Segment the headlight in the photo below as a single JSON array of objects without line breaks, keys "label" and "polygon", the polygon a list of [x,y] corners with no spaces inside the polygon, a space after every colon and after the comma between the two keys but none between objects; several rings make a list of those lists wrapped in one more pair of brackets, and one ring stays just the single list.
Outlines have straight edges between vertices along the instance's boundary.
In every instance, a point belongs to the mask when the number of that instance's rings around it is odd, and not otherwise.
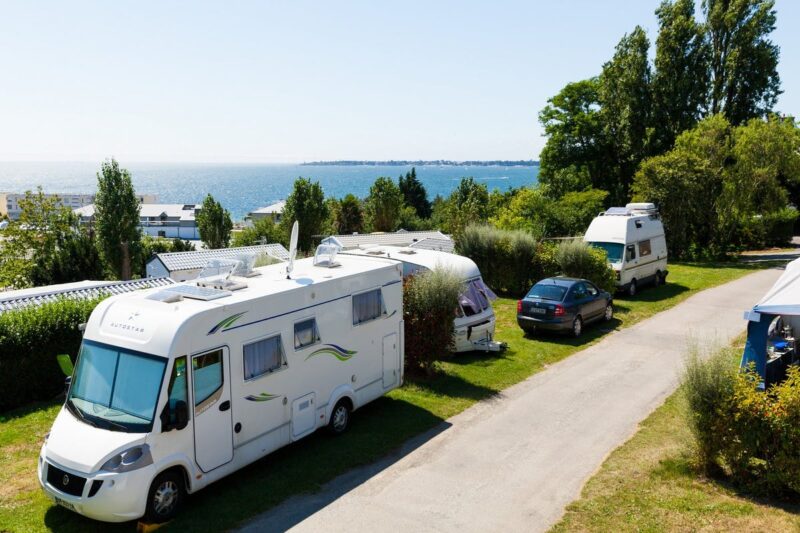
[{"label": "headlight", "polygon": [[105,471],[121,473],[138,469],[153,463],[149,447],[147,444],[137,446],[133,447],[110,458],[100,469]]}]

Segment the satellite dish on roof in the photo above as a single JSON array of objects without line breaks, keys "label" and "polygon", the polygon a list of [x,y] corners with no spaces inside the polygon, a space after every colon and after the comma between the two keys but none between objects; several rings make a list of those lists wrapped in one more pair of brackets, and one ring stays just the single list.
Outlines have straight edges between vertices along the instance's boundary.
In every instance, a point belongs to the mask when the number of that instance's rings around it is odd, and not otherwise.
[{"label": "satellite dish on roof", "polygon": [[290,242],[289,258],[287,266],[287,279],[290,279],[290,275],[293,269],[293,265],[297,252],[297,245],[299,233],[299,225],[298,221],[295,221],[292,227]]}]

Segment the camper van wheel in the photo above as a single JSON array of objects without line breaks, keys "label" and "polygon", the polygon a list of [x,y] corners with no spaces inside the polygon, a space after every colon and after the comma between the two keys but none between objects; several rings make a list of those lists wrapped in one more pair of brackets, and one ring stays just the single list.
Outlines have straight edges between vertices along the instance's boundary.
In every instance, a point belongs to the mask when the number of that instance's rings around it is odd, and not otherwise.
[{"label": "camper van wheel", "polygon": [[632,279],[629,285],[628,290],[628,295],[631,297],[635,296],[637,292],[637,283],[635,279]]},{"label": "camper van wheel", "polygon": [[653,283],[654,287],[658,287],[662,284],[663,280],[661,271],[657,271],[655,275],[654,281]]},{"label": "camper van wheel", "polygon": [[152,483],[149,491],[145,519],[148,523],[162,523],[171,520],[177,513],[184,499],[184,482],[181,476],[175,471],[166,471],[157,476]]},{"label": "camper van wheel", "polygon": [[332,412],[329,424],[329,430],[336,435],[343,433],[348,428],[350,419],[351,409],[348,400],[342,399],[337,403]]},{"label": "camper van wheel", "polygon": [[581,336],[582,332],[582,320],[580,316],[578,316],[574,319],[572,327],[572,333],[573,337],[577,338]]}]

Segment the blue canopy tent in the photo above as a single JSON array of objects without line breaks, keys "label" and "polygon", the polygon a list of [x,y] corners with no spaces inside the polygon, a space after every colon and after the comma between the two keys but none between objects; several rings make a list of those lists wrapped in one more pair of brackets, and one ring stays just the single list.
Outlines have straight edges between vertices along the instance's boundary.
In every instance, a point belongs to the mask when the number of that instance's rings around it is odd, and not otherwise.
[{"label": "blue canopy tent", "polygon": [[[770,384],[781,371],[785,374],[787,359],[774,357],[775,349],[795,351],[793,339],[781,339],[770,335],[770,327],[776,318],[780,318],[790,329],[788,331],[795,330],[800,334],[800,258],[788,264],[783,274],[762,299],[749,311],[745,312],[745,317],[748,321],[747,339],[741,363],[742,368],[753,364],[765,384]],[[768,357],[771,345],[773,358]],[[797,354],[791,353],[791,357],[795,358]]]}]

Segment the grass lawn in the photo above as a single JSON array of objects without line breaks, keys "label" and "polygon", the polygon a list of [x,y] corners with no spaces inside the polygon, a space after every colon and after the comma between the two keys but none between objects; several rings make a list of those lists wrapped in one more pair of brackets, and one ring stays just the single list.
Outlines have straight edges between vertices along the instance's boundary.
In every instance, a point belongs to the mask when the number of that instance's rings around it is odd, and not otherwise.
[{"label": "grass lawn", "polygon": [[[723,481],[708,479],[699,474],[693,459],[692,436],[688,423],[685,399],[680,390],[643,422],[635,436],[611,454],[599,471],[585,486],[581,498],[569,506],[563,520],[553,528],[552,532],[662,531],[800,531],[800,502],[780,502],[751,498],[738,492]],[[735,345],[739,354],[745,341],[741,338]]]},{"label": "grass lawn", "polygon": [[[431,380],[416,380],[356,412],[350,432],[335,439],[321,432],[287,447],[193,495],[183,513],[164,529],[173,530],[216,531],[228,529],[294,494],[316,490],[324,483],[353,467],[374,461],[390,452],[408,439],[434,427],[449,417],[595,342],[611,330],[628,326],[674,305],[700,290],[733,280],[765,265],[741,265],[675,264],[670,266],[669,284],[656,289],[645,289],[634,299],[619,298],[616,302],[616,317],[612,322],[587,328],[580,340],[555,336],[524,338],[515,321],[516,300],[501,299],[494,303],[498,321],[497,338],[509,344],[509,349],[502,355],[471,354],[455,357],[441,364],[441,373]],[[132,530],[132,525],[111,526],[91,521],[49,503],[42,493],[35,478],[37,456],[41,443],[59,406],[52,403],[33,405],[0,417],[0,531],[38,531],[52,529],[63,531]]]}]

